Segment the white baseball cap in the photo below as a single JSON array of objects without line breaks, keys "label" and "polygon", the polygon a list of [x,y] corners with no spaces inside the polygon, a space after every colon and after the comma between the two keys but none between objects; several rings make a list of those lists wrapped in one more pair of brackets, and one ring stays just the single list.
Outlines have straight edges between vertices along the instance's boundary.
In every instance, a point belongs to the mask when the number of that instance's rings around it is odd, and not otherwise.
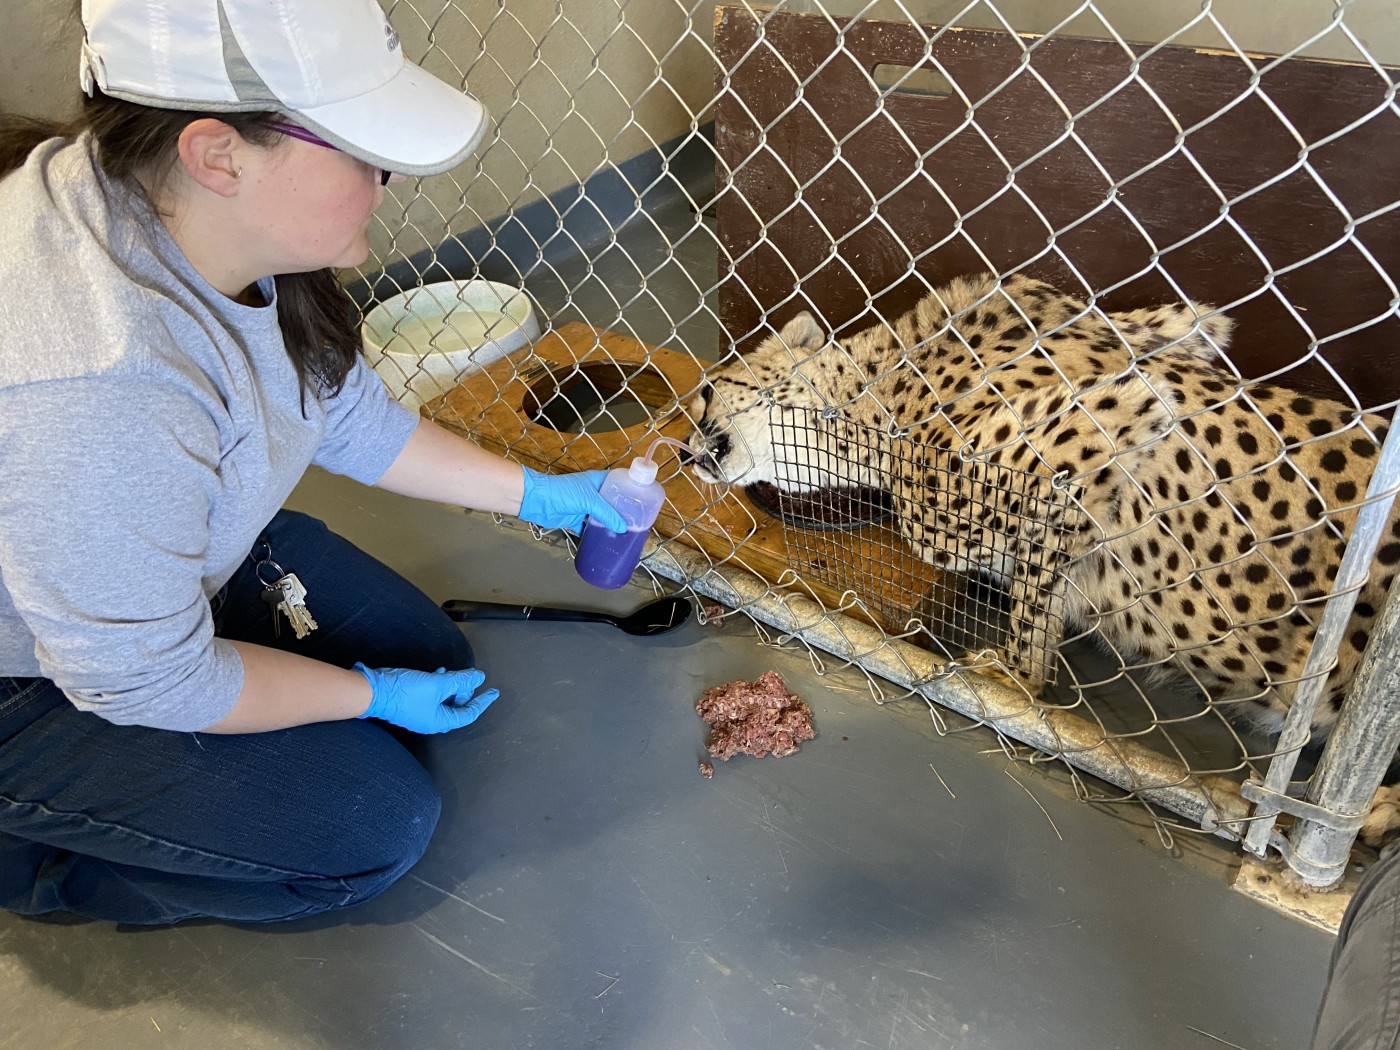
[{"label": "white baseball cap", "polygon": [[80,73],[84,92],[91,94],[94,83],[107,95],[150,106],[206,112],[269,111],[281,114],[350,154],[379,168],[412,176],[445,172],[471,155],[489,126],[483,105],[404,58],[398,36],[375,0],[82,0],[82,18],[85,30]]}]

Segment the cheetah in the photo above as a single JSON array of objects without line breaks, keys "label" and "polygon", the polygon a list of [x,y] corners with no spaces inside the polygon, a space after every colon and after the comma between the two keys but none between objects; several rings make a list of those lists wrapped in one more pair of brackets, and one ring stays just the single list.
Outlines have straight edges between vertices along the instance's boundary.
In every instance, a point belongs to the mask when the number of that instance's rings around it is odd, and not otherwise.
[{"label": "cheetah", "polygon": [[[1130,662],[1188,677],[1229,713],[1276,735],[1301,676],[1325,601],[1387,429],[1387,421],[1344,404],[1261,383],[1241,384],[1219,356],[1229,343],[1233,321],[1208,306],[1188,302],[1104,315],[1047,284],[1019,274],[1001,281],[987,274],[953,280],[899,318],[837,342],[805,311],[746,356],[717,366],[687,409],[696,426],[694,474],[708,484],[769,482],[788,493],[842,485],[874,485],[889,493],[901,536],[922,559],[941,570],[989,573],[1008,594],[1010,630],[998,663],[1002,676],[1037,696],[1066,632],[1088,633]],[[1315,740],[1329,732],[1400,560],[1400,525],[1393,514],[1368,581],[1361,592],[1312,726]],[[849,424],[904,438],[914,453],[894,456],[887,440],[863,455],[849,455]],[[1037,479],[1037,498],[989,500],[985,491],[1011,472]],[[799,454],[775,449],[774,431],[813,435]]]}]

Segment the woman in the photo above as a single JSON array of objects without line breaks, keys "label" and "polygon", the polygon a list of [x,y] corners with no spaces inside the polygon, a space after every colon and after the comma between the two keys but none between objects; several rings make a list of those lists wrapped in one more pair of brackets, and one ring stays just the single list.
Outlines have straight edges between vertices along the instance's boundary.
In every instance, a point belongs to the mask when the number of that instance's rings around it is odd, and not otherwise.
[{"label": "woman", "polygon": [[310,518],[278,509],[310,462],[393,492],[518,516],[543,527],[577,529],[587,513],[620,529],[622,519],[596,495],[602,472],[544,476],[491,454],[397,406],[359,356],[353,309],[330,272],[367,259],[366,228],[389,180],[447,170],[470,154],[487,127],[483,107],[404,60],[396,34],[371,0],[84,0],[83,117],[68,130],[9,122],[0,143],[0,412],[0,906],[25,914],[60,911],[130,923],[167,923],[199,915],[242,920],[288,919],[356,903],[379,894],[422,855],[440,810],[428,775],[381,723],[429,734],[469,724],[495,699],[460,632],[423,593]]}]

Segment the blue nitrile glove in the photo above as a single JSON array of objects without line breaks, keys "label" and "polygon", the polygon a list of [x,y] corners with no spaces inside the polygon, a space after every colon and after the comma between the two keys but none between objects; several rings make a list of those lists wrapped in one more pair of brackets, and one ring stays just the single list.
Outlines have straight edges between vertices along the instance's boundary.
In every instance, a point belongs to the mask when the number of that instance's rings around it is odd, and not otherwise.
[{"label": "blue nitrile glove", "polygon": [[449,672],[442,668],[433,673],[395,668],[373,670],[357,662],[353,668],[365,676],[372,688],[372,699],[368,710],[359,717],[380,719],[421,734],[442,733],[471,724],[500,694],[495,688],[473,695],[486,679],[484,673],[475,669]]},{"label": "blue nitrile glove", "polygon": [[598,491],[607,475],[607,471],[597,470],[552,475],[540,473],[524,466],[524,493],[518,517],[543,528],[563,528],[575,533],[580,532],[586,517],[591,515],[613,532],[624,532],[627,527],[625,519],[599,495]]}]

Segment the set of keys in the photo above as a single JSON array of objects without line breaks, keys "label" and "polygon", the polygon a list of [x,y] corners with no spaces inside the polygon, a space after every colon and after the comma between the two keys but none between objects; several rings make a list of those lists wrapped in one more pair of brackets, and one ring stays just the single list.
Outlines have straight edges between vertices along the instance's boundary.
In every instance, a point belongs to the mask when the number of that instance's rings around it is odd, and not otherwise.
[{"label": "set of keys", "polygon": [[[264,582],[263,601],[272,606],[274,636],[280,638],[281,628],[281,618],[285,617],[293,629],[296,639],[301,639],[319,626],[306,607],[306,589],[295,574],[285,572],[274,562],[266,560],[259,563],[259,581]],[[260,571],[265,564],[281,575],[271,583],[265,583]]]}]

